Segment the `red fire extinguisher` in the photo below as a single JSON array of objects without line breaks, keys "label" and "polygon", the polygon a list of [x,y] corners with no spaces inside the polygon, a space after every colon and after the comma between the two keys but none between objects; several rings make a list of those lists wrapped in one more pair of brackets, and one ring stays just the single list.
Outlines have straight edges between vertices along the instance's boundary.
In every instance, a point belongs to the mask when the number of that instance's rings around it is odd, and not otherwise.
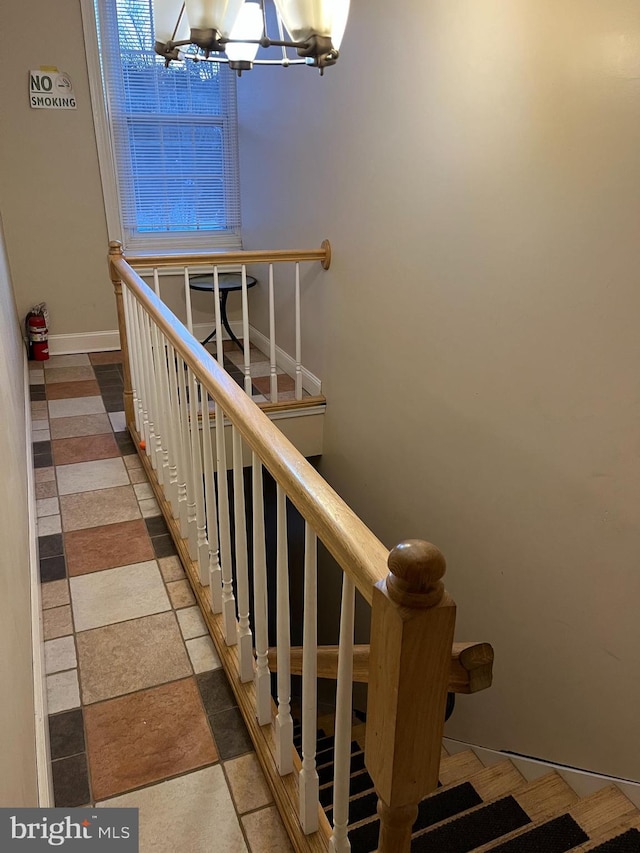
[{"label": "red fire extinguisher", "polygon": [[49,359],[48,333],[47,323],[44,314],[32,312],[27,317],[27,331],[29,351],[28,357],[32,360],[43,361]]}]

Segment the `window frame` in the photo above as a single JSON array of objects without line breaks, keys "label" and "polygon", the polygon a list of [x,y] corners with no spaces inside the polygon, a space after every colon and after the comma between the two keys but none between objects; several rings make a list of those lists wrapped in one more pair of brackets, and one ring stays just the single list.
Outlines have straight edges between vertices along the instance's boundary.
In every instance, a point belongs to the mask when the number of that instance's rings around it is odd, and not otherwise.
[{"label": "window frame", "polygon": [[[170,253],[174,251],[206,251],[224,249],[237,250],[242,248],[241,229],[225,231],[207,230],[198,231],[144,232],[132,233],[125,222],[121,202],[120,182],[122,177],[118,170],[112,121],[102,70],[98,31],[94,0],[80,0],[93,118],[109,240],[120,240],[127,251],[137,255]],[[237,122],[227,122],[224,116],[209,121],[209,125],[222,124],[224,143],[234,153],[234,157],[228,159],[224,179],[228,186],[237,188],[239,209],[239,156],[237,136]],[[150,114],[160,125],[168,116]],[[201,120],[202,116],[194,114],[195,121]],[[235,110],[235,97],[232,107]]]}]

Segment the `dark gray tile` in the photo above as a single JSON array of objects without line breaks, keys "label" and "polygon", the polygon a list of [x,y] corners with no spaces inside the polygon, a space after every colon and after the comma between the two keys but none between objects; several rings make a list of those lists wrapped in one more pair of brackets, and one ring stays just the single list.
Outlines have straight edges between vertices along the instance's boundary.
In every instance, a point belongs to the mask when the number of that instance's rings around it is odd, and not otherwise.
[{"label": "dark gray tile", "polygon": [[122,392],[116,395],[106,394],[102,394],[102,400],[106,411],[109,412],[123,411],[124,407]]},{"label": "dark gray tile", "polygon": [[131,455],[135,453],[136,449],[132,439],[128,432],[115,432],[114,435],[116,442],[122,455]]},{"label": "dark gray tile", "polygon": [[196,675],[196,679],[204,707],[208,715],[212,715],[224,710],[230,709],[237,705],[235,697],[228,682],[226,675],[222,669],[218,669]]},{"label": "dark gray tile", "polygon": [[40,579],[42,583],[63,579],[67,576],[65,556],[61,555],[40,559]]},{"label": "dark gray tile", "polygon": [[30,397],[31,401],[42,401],[46,400],[46,394],[45,385],[30,385]]},{"label": "dark gray tile", "polygon": [[153,517],[145,519],[145,522],[149,536],[154,537],[156,536],[167,535],[169,531],[163,516],[153,516]]},{"label": "dark gray tile", "polygon": [[96,374],[96,380],[100,388],[121,387],[123,386],[123,380],[119,373],[114,371],[112,372],[100,374]]},{"label": "dark gray tile", "polygon": [[91,802],[86,753],[52,761],[54,797],[56,807],[70,808],[82,806]]},{"label": "dark gray tile", "polygon": [[49,724],[51,755],[52,760],[68,757],[85,751],[85,741],[82,709],[78,708],[55,715],[49,717]]},{"label": "dark gray tile", "polygon": [[177,554],[176,548],[172,538],[169,534],[153,537],[151,540],[155,556],[157,559],[170,556]]},{"label": "dark gray tile", "polygon": [[51,535],[38,537],[39,555],[40,559],[62,555],[64,553],[63,540],[63,534],[53,534]]},{"label": "dark gray tile", "polygon": [[120,375],[119,366],[114,363],[110,364],[93,364],[92,366],[96,377],[101,376],[105,376],[113,374]]},{"label": "dark gray tile", "polygon": [[53,461],[52,454],[50,453],[34,454],[34,468],[50,467],[53,465]]},{"label": "dark gray tile", "polygon": [[51,440],[45,441],[33,442],[33,453],[37,455],[48,453],[51,453]]},{"label": "dark gray tile", "polygon": [[227,760],[243,754],[253,750],[253,746],[240,711],[237,707],[211,715],[209,719],[219,755],[222,760]]}]

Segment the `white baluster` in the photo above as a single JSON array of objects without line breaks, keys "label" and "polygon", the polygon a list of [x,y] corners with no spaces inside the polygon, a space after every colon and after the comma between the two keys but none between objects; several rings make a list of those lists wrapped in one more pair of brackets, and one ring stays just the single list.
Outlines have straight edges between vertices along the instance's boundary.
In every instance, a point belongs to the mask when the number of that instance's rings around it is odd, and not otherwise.
[{"label": "white baluster", "polygon": [[136,325],[136,321],[133,312],[133,298],[127,287],[123,283],[123,301],[125,312],[127,335],[129,345],[130,363],[130,370],[133,398],[133,410],[136,430],[141,436],[142,424],[142,403],[140,398],[138,361],[139,349]]},{"label": "white baluster", "polygon": [[209,557],[208,561],[209,573],[210,601],[212,613],[220,613],[222,609],[222,588],[221,571],[219,554],[216,489],[214,475],[215,471],[214,456],[212,448],[211,423],[208,392],[202,387],[203,398],[201,402],[202,414],[203,467],[205,486],[205,496],[207,537],[209,545]]},{"label": "white baluster", "polygon": [[224,413],[221,407],[217,402],[215,423],[216,429],[216,441],[217,471],[220,550],[222,579],[222,606],[223,624],[226,644],[230,646],[237,644],[237,626],[235,612],[235,600],[233,588],[228,489],[227,484],[227,472],[226,447],[224,429]]},{"label": "white baluster", "polygon": [[159,332],[159,346],[158,350],[159,378],[164,425],[163,430],[166,446],[163,462],[163,477],[165,496],[171,505],[173,518],[178,518],[178,483],[176,458],[177,452],[175,430],[171,397],[171,385],[169,367],[170,350],[165,335]]},{"label": "white baluster", "polygon": [[146,344],[146,352],[149,382],[150,397],[149,402],[151,445],[146,449],[159,482],[161,475],[161,453],[160,426],[158,414],[157,386],[156,382],[154,361],[153,324],[150,316],[145,312],[144,317]]},{"label": "white baluster", "polygon": [[278,666],[277,679],[278,711],[275,722],[276,761],[280,775],[285,775],[293,771],[293,723],[290,710],[290,625],[289,584],[286,505],[286,495],[279,484],[277,490],[277,559],[276,563],[277,585],[277,656]]},{"label": "white baluster", "polygon": [[251,377],[249,327],[248,300],[246,266],[242,264],[241,271],[242,302],[243,341],[244,359],[244,390],[250,397],[252,389]]},{"label": "white baluster", "polygon": [[138,357],[139,373],[138,371],[139,387],[139,431],[140,440],[145,442],[147,446],[149,442],[149,427],[147,405],[148,400],[146,390],[145,360],[143,356],[143,349],[144,345],[142,325],[142,310],[140,306],[134,298],[132,305]]},{"label": "white baluster", "polygon": [[[166,355],[164,337],[155,323],[152,323],[152,332],[155,380],[155,384],[157,391],[158,419],[158,427],[156,431],[156,454],[158,458],[158,479],[163,488],[166,498],[169,499],[169,462],[168,409],[166,401]],[[153,272],[154,290],[156,295],[160,298],[160,286],[158,269],[154,267]]]},{"label": "white baluster", "polygon": [[268,288],[269,310],[269,333],[270,355],[270,394],[271,402],[276,403],[278,400],[278,388],[276,354],[275,306],[273,264],[269,264]]},{"label": "white baluster", "polygon": [[309,524],[305,521],[305,555],[304,588],[302,692],[302,767],[299,777],[299,815],[304,834],[310,834],[318,830],[319,782],[316,767],[317,705],[317,538]]},{"label": "white baluster", "polygon": [[153,414],[151,400],[151,378],[149,364],[149,344],[147,336],[146,314],[143,308],[138,304],[140,339],[140,346],[142,369],[144,431],[145,453],[150,460],[153,467],[154,460],[151,456],[150,449],[153,445],[154,435]]},{"label": "white baluster", "polygon": [[303,391],[302,384],[301,345],[301,317],[300,294],[300,265],[297,261],[295,271],[295,356],[296,364],[295,387],[295,394],[296,400],[301,400]]},{"label": "white baluster", "polygon": [[179,394],[179,404],[182,436],[183,454],[187,501],[187,531],[185,535],[188,539],[189,555],[191,559],[195,561],[198,555],[197,544],[196,507],[193,480],[189,418],[189,405],[186,386],[185,373],[186,365],[179,355],[177,361],[177,370]]},{"label": "white baluster", "polygon": [[256,714],[259,725],[265,725],[271,722],[270,673],[268,663],[268,613],[267,582],[262,465],[257,454],[252,453],[252,499],[253,535],[254,606],[256,662],[255,680],[256,702]]},{"label": "white baluster", "polygon": [[[153,388],[155,435],[155,443],[152,451],[156,459],[156,471],[159,484],[164,488],[165,482],[164,476],[168,476],[168,471],[165,471],[165,451],[166,439],[163,434],[167,426],[164,420],[164,407],[162,403],[162,396],[163,388],[161,376],[161,360],[159,331],[154,321],[149,317],[151,349],[150,354]],[[154,269],[154,280],[158,289],[158,270]]]},{"label": "white baluster", "polygon": [[206,534],[202,457],[200,439],[200,425],[198,415],[198,405],[200,385],[193,373],[189,369],[190,432],[191,439],[193,483],[196,511],[196,537],[197,557],[200,582],[202,586],[207,586],[209,582],[209,547]]},{"label": "white baluster", "polygon": [[336,717],[334,751],[333,822],[333,830],[329,848],[332,853],[345,853],[351,849],[347,834],[349,802],[350,770],[351,756],[350,751],[352,724],[352,693],[355,591],[354,582],[344,573],[343,579],[338,660],[338,674],[336,690]]},{"label": "white baluster", "polygon": [[213,271],[214,293],[214,310],[216,334],[216,358],[220,367],[224,368],[224,354],[223,331],[221,316],[219,282],[218,267],[214,266]]},{"label": "white baluster", "polygon": [[193,335],[193,322],[192,315],[191,292],[189,285],[189,269],[185,265],[184,270],[184,282],[185,296],[187,327],[188,331]]},{"label": "white baluster", "polygon": [[239,672],[241,683],[250,682],[253,678],[253,664],[252,635],[250,627],[249,609],[248,560],[243,468],[242,461],[242,439],[238,430],[232,426],[233,454],[234,516],[235,546],[238,618]]},{"label": "white baluster", "polygon": [[173,345],[168,345],[168,366],[170,395],[171,417],[173,425],[173,433],[175,440],[175,451],[177,494],[178,504],[174,511],[174,517],[179,518],[181,537],[188,538],[188,530],[187,492],[185,470],[186,466],[183,440],[180,392],[178,380],[178,363],[176,354]]}]

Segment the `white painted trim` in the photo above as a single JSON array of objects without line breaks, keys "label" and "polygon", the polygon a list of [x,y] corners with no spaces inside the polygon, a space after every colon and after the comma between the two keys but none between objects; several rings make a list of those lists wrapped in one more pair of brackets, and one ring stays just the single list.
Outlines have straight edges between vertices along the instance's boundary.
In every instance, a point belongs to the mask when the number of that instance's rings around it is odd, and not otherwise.
[{"label": "white painted trim", "polygon": [[118,197],[115,161],[111,144],[110,122],[104,97],[100,64],[100,54],[93,0],[80,0],[81,13],[86,53],[90,93],[90,100],[95,132],[99,168],[100,172],[106,221],[110,240],[122,240],[123,230],[120,215],[120,209]]},{"label": "white painted trim", "polygon": [[120,350],[120,342],[118,330],[106,330],[108,331],[84,332],[71,334],[49,335],[49,349],[50,355],[59,355]]},{"label": "white painted trim", "polygon": [[44,648],[43,621],[39,572],[39,561],[37,535],[37,521],[32,442],[32,424],[29,389],[29,364],[25,351],[24,360],[25,411],[28,516],[29,542],[29,561],[31,600],[31,623],[36,751],[36,765],[39,808],[48,808],[54,806],[53,786],[50,753]]},{"label": "white painted trim", "polygon": [[[118,330],[107,330],[94,332],[84,332],[72,334],[54,335],[49,336],[49,350],[51,355],[57,355],[117,350],[121,347]],[[304,391],[316,397],[322,393],[322,384],[320,379],[303,366],[302,370]],[[276,345],[276,362],[278,367],[290,376],[295,377],[295,359],[280,347]],[[250,325],[250,340],[263,352],[269,352],[269,339],[254,327]],[[194,324],[194,336],[199,340],[206,338],[213,328],[212,323]],[[237,320],[230,323],[234,333],[239,338],[242,334],[242,320]],[[224,338],[229,339],[225,330]]]},{"label": "white painted trim", "polygon": [[264,413],[273,421],[284,419],[288,420],[300,417],[313,417],[326,414],[326,404],[321,403],[315,406],[311,406],[304,408],[298,408],[289,410],[267,411]]},{"label": "white painted trim", "polygon": [[486,767],[509,759],[529,782],[547,773],[555,771],[568,783],[579,796],[584,797],[612,784],[618,787],[636,807],[640,808],[640,783],[629,780],[599,774],[538,759],[525,757],[506,752],[486,748],[445,737],[442,742],[446,750],[451,754],[470,749],[478,756]]}]

